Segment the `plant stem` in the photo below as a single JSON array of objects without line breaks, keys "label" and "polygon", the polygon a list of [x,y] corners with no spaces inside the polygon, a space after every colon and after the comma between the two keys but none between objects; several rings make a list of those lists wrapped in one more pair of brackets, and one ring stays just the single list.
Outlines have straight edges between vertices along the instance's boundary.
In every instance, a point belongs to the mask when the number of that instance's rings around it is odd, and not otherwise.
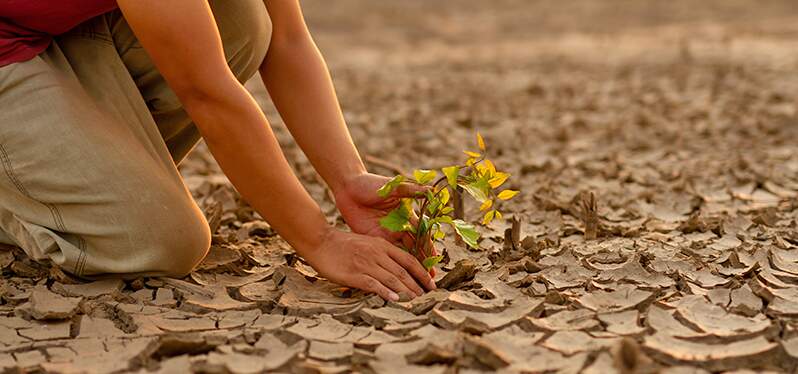
[{"label": "plant stem", "polygon": [[[422,239],[420,227],[422,221],[429,203],[429,197],[425,194],[421,207],[418,213],[419,219],[416,227],[416,231],[414,247],[414,255],[418,254],[420,249],[419,246],[422,240],[426,243],[428,237],[431,230],[428,227]],[[475,165],[481,162],[485,159],[485,155],[483,155],[470,166],[466,165],[457,165],[458,170],[469,168],[473,170],[474,166]],[[444,176],[435,181],[432,186],[433,190],[442,182],[448,179],[444,174]],[[434,196],[437,196],[442,190],[436,192]],[[429,218],[432,219],[437,218],[437,215]],[[453,186],[453,188],[457,188],[457,186]]]},{"label": "plant stem", "polygon": [[[423,202],[419,211],[419,220],[416,227],[416,235],[414,245],[414,254],[419,254],[419,244],[422,240],[420,226],[421,222],[424,218],[425,212],[429,203],[429,197],[425,194]],[[447,179],[446,176],[440,178],[432,185],[433,191],[438,184]],[[424,234],[424,242],[426,242],[426,237],[429,233],[429,227]],[[435,193],[435,197],[441,192],[439,191]]]}]

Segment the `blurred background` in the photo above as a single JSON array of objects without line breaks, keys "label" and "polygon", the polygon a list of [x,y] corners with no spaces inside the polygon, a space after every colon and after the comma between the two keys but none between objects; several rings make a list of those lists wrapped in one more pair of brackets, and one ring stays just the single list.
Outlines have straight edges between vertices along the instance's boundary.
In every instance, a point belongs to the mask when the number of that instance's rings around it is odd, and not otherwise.
[{"label": "blurred background", "polygon": [[[527,191],[509,208],[520,214],[542,209],[541,196],[567,201],[583,189],[601,191],[600,209],[618,209],[637,198],[667,200],[669,204],[684,204],[703,193],[720,193],[736,189],[751,196],[768,183],[798,190],[796,103],[798,86],[798,7],[793,1],[714,0],[696,1],[617,0],[613,1],[457,0],[435,1],[306,0],[301,2],[310,28],[329,65],[350,130],[371,171],[387,174],[414,168],[434,168],[461,160],[461,150],[473,147],[475,131],[483,132],[498,166],[513,173],[514,187]],[[258,78],[247,84],[269,116],[290,160],[317,200],[325,200],[324,186],[280,123]],[[183,167],[185,175],[220,173],[203,148]],[[760,203],[775,204],[780,199],[771,192],[757,194]],[[709,207],[710,213],[736,213],[736,205]],[[334,215],[334,206],[326,202],[328,211]]]},{"label": "blurred background", "polygon": [[358,63],[363,67],[386,64],[406,66],[433,62],[507,59],[511,62],[532,62],[532,56],[585,58],[598,62],[616,62],[621,59],[635,58],[653,62],[680,56],[686,48],[697,57],[757,59],[761,62],[777,63],[784,67],[796,62],[790,52],[795,50],[798,8],[793,1],[716,0],[698,1],[613,0],[609,1],[581,0],[566,1],[524,0],[383,1],[351,0],[338,1],[333,5],[323,1],[302,1],[309,24],[332,65]]}]

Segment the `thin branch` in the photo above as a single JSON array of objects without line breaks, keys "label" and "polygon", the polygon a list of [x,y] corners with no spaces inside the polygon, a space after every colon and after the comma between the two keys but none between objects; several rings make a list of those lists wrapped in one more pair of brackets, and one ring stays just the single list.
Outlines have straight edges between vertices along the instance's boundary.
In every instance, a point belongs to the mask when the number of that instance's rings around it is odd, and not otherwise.
[{"label": "thin branch", "polygon": [[399,165],[373,155],[367,154],[363,156],[365,161],[369,163],[389,170],[396,174],[402,175],[409,178],[411,174],[407,172],[404,168]]}]

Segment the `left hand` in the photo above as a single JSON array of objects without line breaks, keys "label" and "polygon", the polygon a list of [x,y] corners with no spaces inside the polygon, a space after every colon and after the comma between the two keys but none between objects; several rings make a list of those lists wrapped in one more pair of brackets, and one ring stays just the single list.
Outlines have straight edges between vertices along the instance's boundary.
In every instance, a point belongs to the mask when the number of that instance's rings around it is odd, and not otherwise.
[{"label": "left hand", "polygon": [[[386,198],[381,198],[376,191],[391,179],[390,178],[365,172],[347,180],[342,189],[334,193],[337,207],[346,222],[353,232],[360,234],[385,238],[390,242],[411,249],[415,244],[415,237],[409,232],[392,232],[380,226],[378,221],[399,205],[401,198],[411,198],[418,194],[426,191],[428,187],[410,183],[403,183]],[[426,257],[437,255],[437,253],[430,239],[422,247],[419,261],[423,261]],[[430,274],[435,274],[433,269]]]}]

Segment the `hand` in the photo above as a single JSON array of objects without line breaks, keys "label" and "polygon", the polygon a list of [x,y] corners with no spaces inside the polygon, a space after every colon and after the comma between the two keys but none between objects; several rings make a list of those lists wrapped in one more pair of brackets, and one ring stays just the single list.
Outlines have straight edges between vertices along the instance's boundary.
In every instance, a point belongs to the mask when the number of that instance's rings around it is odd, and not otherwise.
[{"label": "hand", "polygon": [[303,256],[308,263],[323,276],[332,281],[344,285],[375,293],[387,300],[399,301],[399,293],[406,293],[412,297],[423,295],[424,289],[431,290],[436,288],[430,276],[413,256],[394,246],[384,239],[336,230],[331,228],[320,246],[306,252]]},{"label": "hand", "polygon": [[[334,192],[337,207],[346,222],[353,232],[360,234],[383,238],[396,245],[402,245],[406,248],[413,248],[415,244],[415,239],[413,235],[407,232],[395,233],[381,227],[378,221],[399,205],[401,198],[412,197],[427,190],[428,187],[410,183],[403,183],[386,198],[381,198],[376,191],[391,179],[389,178],[369,173],[364,173],[351,178],[345,182],[342,189]],[[431,240],[427,240],[420,248],[419,261],[423,261],[426,257],[433,256],[437,254]],[[431,273],[434,277],[434,269]]]}]

